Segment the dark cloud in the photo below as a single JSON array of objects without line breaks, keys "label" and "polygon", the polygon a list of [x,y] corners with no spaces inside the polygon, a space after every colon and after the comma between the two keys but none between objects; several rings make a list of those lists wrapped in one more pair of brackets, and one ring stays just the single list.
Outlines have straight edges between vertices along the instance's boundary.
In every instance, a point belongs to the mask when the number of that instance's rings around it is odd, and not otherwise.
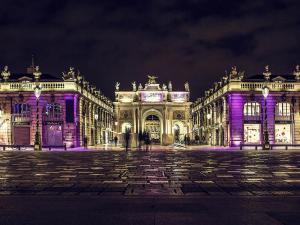
[{"label": "dark cloud", "polygon": [[147,74],[157,74],[162,82],[172,80],[176,88],[183,88],[183,84],[186,80],[190,81],[193,99],[197,97],[224,73],[224,70],[235,64],[249,75],[263,71],[264,64],[270,64],[273,71],[277,73],[286,73],[292,71],[295,64],[299,62],[299,48],[300,29],[299,2],[295,0],[276,0],[272,1],[250,0],[242,1],[174,0],[164,1],[160,0],[146,1],[132,0],[128,1],[120,0],[88,1],[1,1],[0,16],[0,27],[1,31],[0,40],[1,45],[0,66],[8,64],[12,71],[24,71],[31,60],[31,54],[35,54],[42,71],[59,75],[70,65],[78,67],[85,76],[103,90],[106,95],[113,97],[114,83],[119,80],[122,87],[129,87],[132,80],[144,82]]}]

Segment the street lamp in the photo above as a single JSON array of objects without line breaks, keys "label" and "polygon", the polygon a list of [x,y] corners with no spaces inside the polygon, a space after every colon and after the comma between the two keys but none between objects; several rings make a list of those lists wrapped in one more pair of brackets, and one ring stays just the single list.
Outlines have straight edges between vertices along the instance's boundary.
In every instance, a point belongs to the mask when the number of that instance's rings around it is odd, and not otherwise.
[{"label": "street lamp", "polygon": [[98,129],[97,131],[98,127],[98,122],[99,116],[97,112],[95,112],[94,117],[95,119],[94,123],[95,121],[95,143],[97,146],[98,142]]},{"label": "street lamp", "polygon": [[268,130],[267,113],[267,101],[266,101],[269,94],[269,88],[266,86],[264,86],[262,90],[262,94],[264,98],[264,126],[263,143],[263,149],[268,150],[270,149],[269,137]]},{"label": "street lamp", "polygon": [[34,93],[36,98],[36,131],[35,135],[34,150],[37,151],[41,151],[42,147],[41,146],[41,142],[39,130],[39,99],[41,95],[42,87],[38,84],[37,84],[34,89]]}]

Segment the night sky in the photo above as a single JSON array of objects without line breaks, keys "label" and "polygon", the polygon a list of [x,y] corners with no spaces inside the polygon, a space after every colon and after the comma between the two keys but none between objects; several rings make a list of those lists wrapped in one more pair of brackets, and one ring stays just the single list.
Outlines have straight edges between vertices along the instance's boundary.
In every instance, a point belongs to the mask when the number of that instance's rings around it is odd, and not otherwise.
[{"label": "night sky", "polygon": [[278,74],[292,72],[296,64],[300,62],[300,0],[280,0],[266,1],[258,0],[236,1],[221,0],[217,1],[209,0],[205,1],[189,0],[160,0],[148,1],[144,0],[70,1],[25,1],[1,0],[0,17],[0,66],[8,65],[11,72],[26,72],[25,68],[31,63],[31,54],[35,55],[36,64],[40,66],[42,72],[53,74],[58,76],[70,66],[78,68],[87,79],[98,86],[108,96],[112,98],[116,80],[121,83],[120,89],[131,88],[130,83],[134,80],[145,83],[147,74],[153,74],[159,77],[160,83],[172,80],[174,88],[183,90],[185,81],[190,81],[192,99],[199,97],[208,88],[223,75],[225,70],[236,64],[239,69],[246,71],[246,76],[262,72],[264,65],[269,64],[272,72]]}]

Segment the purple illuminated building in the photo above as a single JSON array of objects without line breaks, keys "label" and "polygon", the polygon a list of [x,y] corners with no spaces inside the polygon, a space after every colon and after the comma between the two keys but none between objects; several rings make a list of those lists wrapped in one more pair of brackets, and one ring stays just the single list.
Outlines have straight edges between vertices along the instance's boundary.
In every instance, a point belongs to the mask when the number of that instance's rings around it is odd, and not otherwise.
[{"label": "purple illuminated building", "polygon": [[[192,106],[192,114],[194,131],[194,135],[199,137],[201,143],[218,146],[240,146],[240,144],[258,144],[256,145],[265,143],[264,132],[266,132],[270,145],[283,144],[300,144],[300,92],[300,71],[298,65],[292,74],[272,74],[267,65],[265,71],[261,74],[245,77],[244,72],[238,72],[234,66],[229,74],[224,76],[220,82],[215,82],[212,88],[205,92],[205,96],[197,100]],[[267,90],[265,97],[263,94],[262,89]]]},{"label": "purple illuminated building", "polygon": [[[35,141],[35,135],[38,130],[42,146],[56,146],[79,147],[85,145],[96,145],[107,142],[112,138],[112,131],[113,109],[112,102],[104,96],[82,76],[71,67],[68,72],[64,72],[62,77],[56,77],[48,74],[44,74],[39,71],[39,68],[33,65],[28,68],[26,73],[11,73],[6,66],[1,73],[0,88],[0,145],[33,145]],[[36,87],[41,87],[41,92],[38,98],[35,92]]]}]

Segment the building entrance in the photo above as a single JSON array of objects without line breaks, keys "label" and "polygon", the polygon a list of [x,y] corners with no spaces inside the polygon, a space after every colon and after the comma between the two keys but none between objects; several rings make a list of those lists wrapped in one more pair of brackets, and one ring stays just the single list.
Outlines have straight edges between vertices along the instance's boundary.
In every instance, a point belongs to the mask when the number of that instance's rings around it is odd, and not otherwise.
[{"label": "building entrance", "polygon": [[144,127],[146,132],[149,132],[152,143],[156,144],[160,144],[161,142],[161,126],[160,121],[158,116],[154,115],[150,115],[145,118],[145,123]]},{"label": "building entrance", "polygon": [[14,128],[14,145],[30,145],[30,127],[26,127],[16,126]]},{"label": "building entrance", "polygon": [[47,145],[56,146],[63,145],[62,132],[62,125],[46,125],[46,131],[44,135],[44,143]]}]

